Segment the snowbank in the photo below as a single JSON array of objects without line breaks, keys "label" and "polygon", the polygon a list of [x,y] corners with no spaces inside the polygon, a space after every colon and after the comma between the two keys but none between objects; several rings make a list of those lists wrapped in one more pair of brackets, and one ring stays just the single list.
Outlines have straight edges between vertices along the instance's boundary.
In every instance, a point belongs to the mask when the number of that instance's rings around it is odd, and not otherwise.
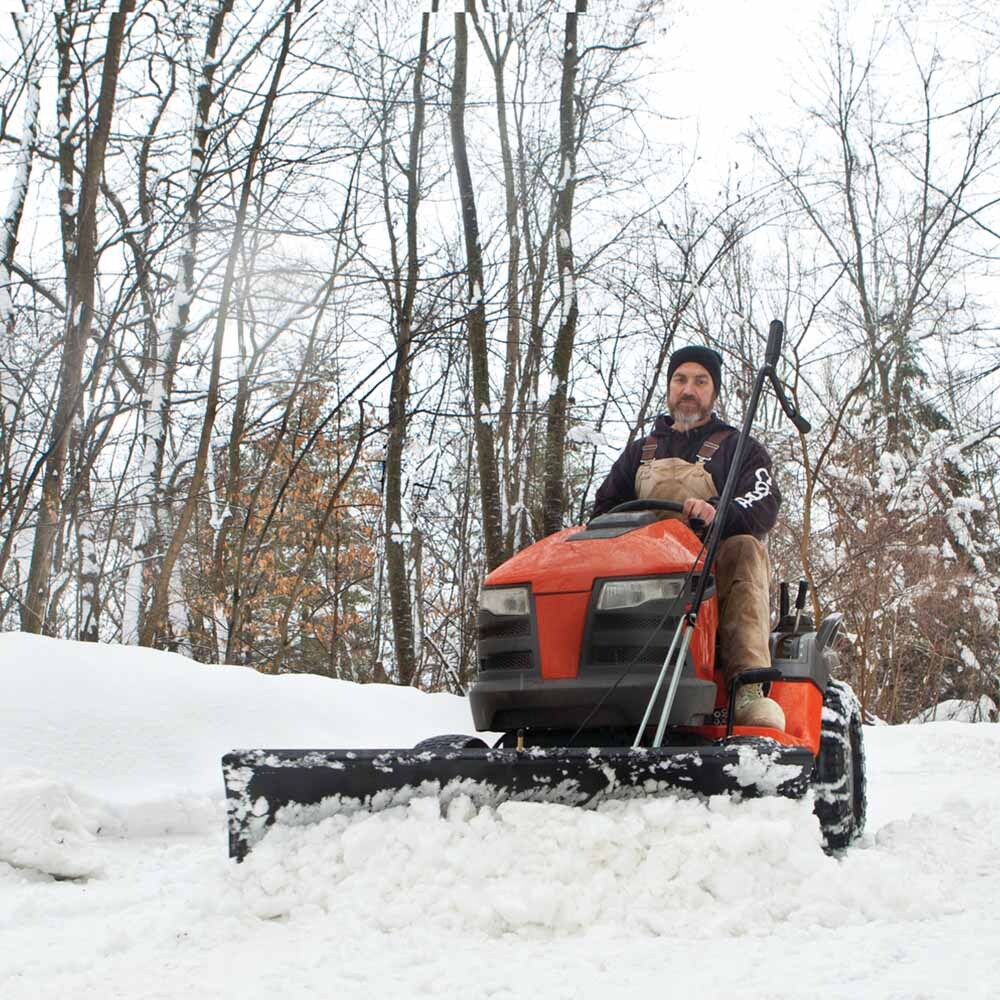
[{"label": "snowbank", "polygon": [[410,744],[433,732],[469,730],[464,700],[300,677],[262,677],[242,668],[203,667],[166,654],[7,635],[0,637],[0,664],[7,696],[0,705],[0,996],[98,998],[209,997],[272,1000],[275,996],[358,998],[600,998],[649,994],[797,998],[993,998],[1000,975],[1000,960],[990,942],[1000,938],[1000,726],[948,722],[867,728],[870,792],[869,831],[840,859],[824,855],[809,801],[676,798],[607,804],[595,812],[547,804],[513,803],[476,810],[459,798],[446,807],[427,797],[376,815],[335,816],[306,828],[274,828],[241,866],[227,859],[218,757],[236,744]]},{"label": "snowbank", "polygon": [[219,760],[223,752],[240,747],[409,746],[434,732],[471,731],[471,718],[466,700],[446,694],[426,695],[414,689],[385,685],[361,685],[310,675],[265,675],[244,667],[202,665],[179,655],[131,647],[69,642],[16,633],[0,634],[0,676],[5,696],[0,701],[0,730],[4,735],[4,765],[52,771],[87,792],[123,803],[161,795],[191,794],[217,796],[222,794]]},{"label": "snowbank", "polygon": [[174,654],[131,647],[70,642],[17,633],[0,634],[0,750],[0,861],[34,865],[55,875],[89,874],[95,865],[87,848],[98,830],[136,836],[205,832],[221,823],[223,790],[220,765],[222,753],[240,747],[408,746],[433,733],[472,730],[465,699],[385,685],[359,685],[315,676],[263,675],[244,667],[203,665]]},{"label": "snowbank", "polygon": [[996,722],[998,718],[998,711],[996,703],[984,694],[976,701],[947,700],[925,710],[910,720],[910,724],[918,724],[939,721],[951,721],[971,723],[986,722]]}]

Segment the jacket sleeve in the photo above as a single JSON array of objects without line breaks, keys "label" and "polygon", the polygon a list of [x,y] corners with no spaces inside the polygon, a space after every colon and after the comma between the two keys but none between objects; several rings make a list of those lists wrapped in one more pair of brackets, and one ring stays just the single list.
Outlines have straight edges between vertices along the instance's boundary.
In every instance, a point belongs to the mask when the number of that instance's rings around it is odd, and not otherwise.
[{"label": "jacket sleeve", "polygon": [[629,444],[613,465],[608,475],[597,491],[591,515],[593,517],[606,512],[618,504],[636,499],[635,486],[635,478],[639,465],[644,437]]},{"label": "jacket sleeve", "polygon": [[[750,534],[762,539],[776,523],[782,497],[772,476],[772,462],[768,453],[760,443],[751,438],[747,444],[722,537],[738,534]],[[735,434],[731,444],[735,450]]]}]

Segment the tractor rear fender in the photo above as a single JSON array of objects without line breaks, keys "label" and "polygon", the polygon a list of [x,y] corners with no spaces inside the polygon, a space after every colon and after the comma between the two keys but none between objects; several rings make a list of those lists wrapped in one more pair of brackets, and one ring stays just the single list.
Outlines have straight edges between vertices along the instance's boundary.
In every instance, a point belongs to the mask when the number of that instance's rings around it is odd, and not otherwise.
[{"label": "tractor rear fender", "polygon": [[825,622],[819,633],[812,631],[795,634],[776,632],[771,635],[772,668],[780,672],[782,680],[773,682],[769,695],[780,704],[785,713],[787,731],[810,748],[815,755],[819,753],[821,734],[823,697],[832,672],[839,666],[839,658],[829,639],[831,632]]}]

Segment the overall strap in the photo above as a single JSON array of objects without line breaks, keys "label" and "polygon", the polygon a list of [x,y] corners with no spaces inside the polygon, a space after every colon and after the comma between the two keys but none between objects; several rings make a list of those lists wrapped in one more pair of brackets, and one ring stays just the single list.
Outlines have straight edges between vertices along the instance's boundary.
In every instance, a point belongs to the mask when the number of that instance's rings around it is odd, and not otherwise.
[{"label": "overall strap", "polygon": [[656,439],[651,433],[645,440],[642,447],[641,462],[647,462],[652,461],[655,457],[657,445]]},{"label": "overall strap", "polygon": [[703,465],[712,459],[722,442],[731,434],[736,432],[732,429],[726,429],[713,432],[703,443],[697,454],[696,459],[698,463]]}]

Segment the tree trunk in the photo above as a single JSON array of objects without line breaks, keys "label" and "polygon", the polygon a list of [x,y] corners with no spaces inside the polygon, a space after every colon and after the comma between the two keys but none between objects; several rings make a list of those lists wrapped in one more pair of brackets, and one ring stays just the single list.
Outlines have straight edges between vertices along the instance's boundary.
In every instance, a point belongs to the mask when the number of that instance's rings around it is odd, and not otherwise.
[{"label": "tree trunk", "polygon": [[415,678],[419,653],[414,638],[414,616],[402,525],[403,517],[402,486],[402,455],[407,436],[412,334],[415,298],[419,273],[417,216],[420,198],[420,166],[425,114],[423,79],[427,58],[429,14],[423,13],[419,53],[413,81],[414,109],[406,171],[407,183],[406,221],[407,255],[405,286],[401,290],[399,267],[394,267],[396,360],[390,390],[385,477],[385,559],[391,609],[396,675],[400,684],[409,686]]},{"label": "tree trunk", "polygon": [[67,502],[68,515],[71,522],[75,522],[79,563],[79,597],[80,607],[78,639],[84,642],[98,642],[102,607],[100,587],[100,577],[101,565],[98,557],[92,512],[91,476],[94,463],[87,460],[83,454],[84,443],[87,433],[87,421],[82,411],[78,416],[76,427],[72,436],[71,451],[78,455],[78,467],[75,471],[76,488],[72,500]]},{"label": "tree trunk", "polygon": [[561,311],[560,323],[552,358],[552,381],[547,410],[543,511],[545,535],[562,529],[565,502],[564,473],[568,385],[578,314],[571,232],[576,163],[575,147],[576,139],[574,100],[577,60],[577,13],[567,13],[560,99],[560,177],[558,182],[556,212],[556,253]]},{"label": "tree trunk", "polygon": [[506,16],[506,42],[501,48],[496,13],[491,15],[494,30],[493,47],[474,13],[473,18],[480,41],[493,71],[496,99],[497,125],[503,171],[505,220],[508,242],[507,276],[505,302],[507,330],[502,398],[500,406],[498,424],[499,447],[502,459],[502,479],[506,497],[506,507],[509,512],[504,539],[504,558],[509,558],[514,550],[514,540],[519,516],[520,480],[523,474],[523,465],[516,469],[514,460],[519,451],[513,439],[514,417],[513,412],[521,355],[520,278],[521,235],[513,154],[508,130],[505,66],[514,41],[512,13]]},{"label": "tree trunk", "polygon": [[469,166],[464,122],[468,60],[468,34],[464,12],[455,15],[455,66],[449,114],[453,149],[462,213],[467,262],[468,296],[467,324],[473,387],[473,412],[487,569],[493,569],[503,561],[503,521],[492,423],[486,329],[484,275],[474,191]]},{"label": "tree trunk", "polygon": [[[9,291],[18,239],[18,233],[28,192],[30,176],[37,142],[41,83],[40,69],[34,59],[29,57],[27,41],[24,37],[23,14],[14,13],[13,18],[28,70],[22,134],[14,165],[14,177],[6,212],[0,219],[0,332],[13,333],[14,311]],[[6,371],[0,366],[0,429],[3,425],[8,396],[5,390]]]},{"label": "tree trunk", "polygon": [[244,174],[235,222],[233,241],[229,251],[216,322],[209,386],[205,405],[206,409],[193,472],[188,491],[177,525],[165,554],[162,568],[156,584],[150,610],[142,631],[141,646],[151,646],[164,635],[173,573],[201,493],[219,398],[223,341],[235,276],[236,264],[242,253],[244,231],[251,189],[255,179],[257,163],[264,144],[268,122],[277,98],[278,86],[290,47],[293,10],[289,8],[285,14],[282,42],[269,89],[264,101],[253,144]]},{"label": "tree trunk", "polygon": [[[22,631],[39,634],[44,627],[53,550],[60,523],[64,474],[71,430],[81,400],[83,360],[93,318],[96,254],[96,219],[97,199],[114,108],[126,11],[132,7],[130,0],[121,0],[119,10],[110,16],[96,123],[88,146],[80,192],[75,233],[68,234],[64,224],[64,252],[69,268],[67,272],[67,304],[57,403],[52,425],[41,498],[21,621]],[[71,34],[60,34],[60,107],[68,112],[69,92],[63,80],[68,78],[71,55]],[[67,192],[65,186],[62,191],[64,202]]]},{"label": "tree trunk", "polygon": [[157,325],[152,322],[149,385],[143,408],[142,455],[139,477],[140,481],[131,544],[132,556],[127,577],[122,618],[122,643],[131,644],[139,642],[150,561],[156,552],[161,535],[158,515],[171,395],[181,346],[185,337],[194,290],[194,270],[200,229],[201,195],[206,175],[206,150],[209,136],[208,117],[215,98],[214,75],[218,64],[216,54],[226,14],[232,5],[225,0],[221,0],[210,22],[204,52],[189,159],[190,180],[185,207],[184,247],[168,313],[170,323],[164,345],[160,345]]}]

